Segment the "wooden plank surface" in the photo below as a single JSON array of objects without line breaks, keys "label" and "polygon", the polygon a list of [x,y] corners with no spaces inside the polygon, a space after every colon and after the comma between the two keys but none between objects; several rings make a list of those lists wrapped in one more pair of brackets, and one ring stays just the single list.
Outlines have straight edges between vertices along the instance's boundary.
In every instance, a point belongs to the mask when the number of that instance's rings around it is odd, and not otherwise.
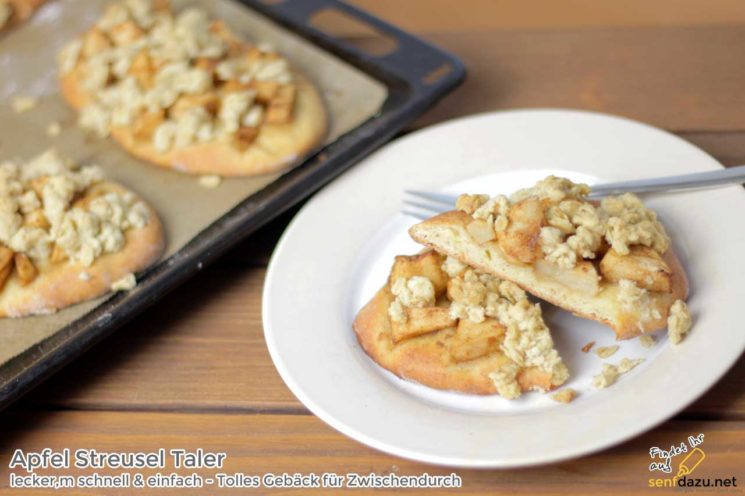
[{"label": "wooden plank surface", "polygon": [[[258,411],[305,412],[304,408],[283,384],[272,363],[263,340],[259,300],[265,269],[246,267],[228,269],[220,267],[208,270],[149,311],[31,395],[26,402],[50,408],[207,411]],[[745,389],[742,384],[745,373],[745,358],[742,358],[720,383],[680,415],[681,418],[717,418],[745,420]]]},{"label": "wooden plank surface", "polygon": [[[745,24],[745,10],[739,0],[632,0],[617,2],[589,0],[460,0],[455,3],[451,0],[352,0],[348,2],[401,27],[417,33],[478,31],[494,29],[525,30],[544,29],[555,30],[618,27],[631,27],[700,26]],[[358,34],[351,30],[346,35]]]},{"label": "wooden plank surface", "polygon": [[[229,452],[228,471],[273,472],[447,473],[451,471],[388,456],[345,438],[308,413],[283,384],[271,362],[262,335],[260,304],[265,268],[274,245],[296,209],[265,228],[9,410],[0,415],[0,493],[8,481],[7,461],[11,450],[74,447],[143,451],[163,447],[204,448]],[[471,113],[522,107],[572,107],[624,115],[672,130],[728,165],[745,164],[745,24],[745,10],[739,0],[630,0],[616,3],[591,0],[465,0],[459,3],[446,0],[353,0],[355,4],[419,34],[462,57],[469,69],[468,82],[414,124],[411,129]],[[622,494],[642,491],[649,479],[647,450],[653,445],[668,447],[694,433],[705,432],[707,460],[698,474],[710,477],[741,476],[745,458],[745,359],[741,359],[715,387],[671,421],[627,443],[581,459],[543,467],[511,471],[456,471],[464,480],[465,494]],[[362,34],[342,27],[342,34],[358,41]]]},{"label": "wooden plank surface", "polygon": [[612,113],[640,120],[674,131],[745,131],[745,114],[739,111],[745,103],[745,65],[731,63],[745,57],[745,27],[727,27],[595,29],[571,31],[499,31],[432,34],[428,39],[460,56],[469,69],[466,83],[417,123],[421,126],[449,118],[491,110],[527,107],[568,107]]},{"label": "wooden plank surface", "polygon": [[[327,472],[343,473],[417,475],[424,473],[443,476],[452,473],[452,469],[435,467],[388,456],[363,446],[331,430],[315,417],[302,415],[245,415],[125,412],[52,412],[44,414],[30,414],[20,411],[5,417],[4,426],[14,434],[0,439],[0,459],[7,460],[14,449],[37,451],[47,447],[53,450],[85,448],[103,451],[132,451],[147,452],[162,448],[202,449],[229,453],[224,468],[226,473],[242,472],[252,474],[295,472],[321,474]],[[703,433],[706,458],[696,472],[699,477],[730,477],[741,472],[745,446],[745,422],[726,422],[690,421],[667,423],[662,427],[602,453],[543,467],[504,471],[492,470],[455,470],[463,482],[463,490],[427,490],[426,494],[495,494],[497,488],[505,494],[577,494],[580,490],[587,494],[625,494],[624,488],[646,488],[650,476],[648,451],[653,445],[666,449],[685,440],[689,435]],[[7,484],[9,469],[0,465],[0,488]],[[70,475],[82,475],[93,470],[68,470]],[[206,477],[215,471],[195,470]],[[125,494],[108,489],[105,494]],[[49,474],[54,472],[40,469],[38,474]]]}]

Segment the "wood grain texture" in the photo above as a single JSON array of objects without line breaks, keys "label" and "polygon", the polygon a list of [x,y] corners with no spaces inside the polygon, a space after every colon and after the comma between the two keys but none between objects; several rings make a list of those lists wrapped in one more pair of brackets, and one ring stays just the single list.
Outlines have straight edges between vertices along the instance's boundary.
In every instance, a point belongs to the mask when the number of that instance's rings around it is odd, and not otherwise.
[{"label": "wood grain texture", "polygon": [[279,378],[271,361],[263,337],[260,310],[261,292],[265,270],[247,267],[234,269],[214,268],[201,274],[141,316],[34,393],[27,401],[63,408],[212,411],[221,410],[270,411],[291,409],[298,410],[301,406]]},{"label": "wood grain texture", "polygon": [[[264,342],[260,314],[261,291],[265,269],[237,266],[231,270],[223,268],[210,269],[185,285],[156,307],[150,310],[31,395],[25,402],[52,408],[205,411],[228,411],[260,412],[265,411],[306,412],[283,383],[272,363]],[[734,419],[745,420],[745,356],[711,391],[681,414],[679,418]]]},{"label": "wood grain texture", "polygon": [[[224,467],[226,473],[243,472],[251,474],[294,472],[321,474],[325,472],[418,475],[425,473],[444,475],[455,472],[462,478],[463,488],[456,494],[622,494],[646,489],[650,474],[648,449],[654,445],[668,450],[672,444],[678,444],[689,436],[704,433],[706,458],[695,472],[700,477],[729,477],[742,473],[742,460],[745,455],[745,422],[669,422],[612,450],[547,467],[505,471],[456,470],[430,466],[388,456],[359,444],[330,429],[315,417],[291,415],[246,415],[97,412],[61,412],[39,414],[21,412],[1,414],[2,425],[15,434],[0,439],[0,459],[7,460],[14,449],[37,450],[48,447],[54,450],[84,448],[102,451],[153,451],[159,448],[205,449],[229,454]],[[0,489],[8,482],[8,467],[4,462],[0,467]],[[453,494],[452,490],[428,490],[426,494]],[[205,476],[216,473],[210,470],[195,470]],[[73,476],[93,472],[69,470]],[[108,489],[105,494],[123,494]],[[99,473],[117,473],[110,469]],[[40,469],[39,474],[51,473]],[[197,494],[184,491],[178,494]],[[570,485],[581,480],[581,485]]]},{"label": "wood grain texture", "polygon": [[674,131],[745,131],[745,114],[739,111],[745,102],[745,94],[741,90],[745,82],[745,65],[731,63],[745,56],[745,28],[741,27],[594,29],[570,31],[498,31],[433,34],[426,37],[431,41],[461,57],[469,70],[466,82],[418,122],[417,128],[449,118],[481,112],[526,107],[567,107],[612,113],[636,119]]},{"label": "wood grain texture", "polygon": [[[460,0],[455,3],[449,0],[351,0],[352,4],[408,30],[419,33],[472,31],[492,29],[575,29],[599,27],[686,26],[728,25],[745,23],[745,11],[737,0],[653,0],[626,0],[622,2],[599,2],[595,0],[485,0]],[[356,31],[345,31],[348,36],[357,35]]]}]

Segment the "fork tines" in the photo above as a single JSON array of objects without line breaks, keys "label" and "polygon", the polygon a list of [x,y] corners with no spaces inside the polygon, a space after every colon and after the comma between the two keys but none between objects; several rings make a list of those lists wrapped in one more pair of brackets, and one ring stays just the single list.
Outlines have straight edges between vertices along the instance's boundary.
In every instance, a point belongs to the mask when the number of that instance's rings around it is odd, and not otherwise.
[{"label": "fork tines", "polygon": [[406,190],[403,192],[413,198],[404,197],[404,206],[402,213],[424,220],[440,213],[453,209],[456,201],[456,197],[451,195],[439,193],[422,191]]}]

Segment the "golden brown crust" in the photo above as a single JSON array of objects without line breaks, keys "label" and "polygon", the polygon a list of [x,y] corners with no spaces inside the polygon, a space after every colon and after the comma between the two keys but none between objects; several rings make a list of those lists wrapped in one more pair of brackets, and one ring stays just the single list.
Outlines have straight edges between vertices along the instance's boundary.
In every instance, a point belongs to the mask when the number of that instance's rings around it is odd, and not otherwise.
[{"label": "golden brown crust", "polygon": [[[292,120],[285,124],[263,124],[254,142],[243,152],[230,142],[218,142],[200,143],[180,148],[173,148],[165,153],[157,152],[150,141],[136,140],[131,127],[116,127],[112,129],[112,137],[131,154],[156,165],[191,174],[216,174],[224,176],[246,176],[272,173],[283,169],[311,151],[321,143],[327,131],[327,115],[321,96],[309,79],[297,71],[293,71],[294,83],[298,89]],[[78,68],[60,77],[61,92],[68,103],[78,111],[89,102],[91,98],[81,86],[82,77]]]},{"label": "golden brown crust", "polygon": [[[447,340],[456,331],[448,329],[411,339],[395,344],[391,337],[391,324],[388,314],[388,307],[394,298],[386,284],[358,314],[354,322],[353,327],[360,343],[367,354],[378,364],[401,378],[414,381],[433,388],[480,395],[497,394],[493,381],[487,375],[505,366],[510,360],[500,352],[495,352],[483,357],[456,364],[451,358],[447,349]],[[521,370],[517,378],[522,391],[552,389],[551,374],[535,368]]]},{"label": "golden brown crust", "polygon": [[[96,259],[91,266],[86,267],[79,263],[63,262],[39,266],[39,275],[28,285],[22,286],[15,273],[11,276],[0,293],[0,317],[20,317],[37,314],[46,314],[102,295],[110,291],[111,284],[131,272],[141,271],[155,262],[162,256],[165,247],[164,230],[156,212],[148,204],[149,222],[141,229],[130,229],[125,232],[126,244],[121,251],[104,255]],[[115,183],[103,183],[96,186],[99,192],[101,187],[107,191],[125,192],[125,188]],[[83,271],[89,275],[89,280],[81,280],[80,275]]]},{"label": "golden brown crust", "polygon": [[[528,265],[510,263],[503,257],[499,260],[510,267],[505,270],[495,270],[494,263],[482,263],[474,257],[466,255],[462,251],[432,240],[433,229],[446,228],[458,235],[461,243],[469,243],[474,252],[483,249],[475,246],[465,228],[472,219],[468,214],[457,210],[443,213],[412,227],[409,232],[415,240],[442,253],[452,256],[469,265],[513,282],[528,292],[580,317],[600,322],[607,325],[613,329],[618,339],[628,339],[667,327],[667,319],[670,307],[675,300],[680,299],[685,300],[688,294],[688,280],[680,261],[671,247],[662,257],[672,271],[672,291],[668,293],[649,292],[653,306],[660,313],[660,317],[647,320],[642,324],[634,315],[630,315],[621,311],[616,296],[616,287],[606,287],[596,296],[582,295],[565,287],[559,294],[545,285],[526,275],[533,272]],[[588,303],[588,307],[611,309],[611,311],[593,311],[582,305],[569,303],[568,299],[576,299],[577,295]],[[491,244],[490,256],[499,257],[501,252],[497,244]],[[574,294],[575,298],[567,298],[568,293]]]}]

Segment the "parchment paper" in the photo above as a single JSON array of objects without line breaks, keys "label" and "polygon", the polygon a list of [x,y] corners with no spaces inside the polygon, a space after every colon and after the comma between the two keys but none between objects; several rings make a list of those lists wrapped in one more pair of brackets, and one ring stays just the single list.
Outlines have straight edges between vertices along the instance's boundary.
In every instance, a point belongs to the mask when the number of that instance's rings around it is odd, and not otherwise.
[{"label": "parchment paper", "polygon": [[[197,178],[149,165],[130,156],[111,140],[100,140],[86,136],[76,125],[77,114],[66,106],[58,92],[56,73],[56,54],[65,43],[94,23],[108,2],[97,0],[60,0],[50,2],[28,23],[0,37],[0,159],[27,159],[51,147],[81,163],[95,163],[103,167],[108,177],[129,187],[146,199],[159,212],[167,234],[167,256],[177,251],[202,230],[246,197],[277,179],[281,174],[250,178],[225,179],[217,189],[207,189],[198,185]],[[176,10],[197,3],[215,18],[225,20],[235,32],[248,40],[267,41],[307,73],[321,90],[331,117],[327,143],[354,128],[379,110],[387,95],[385,86],[342,61],[267,20],[243,6],[228,0],[201,2],[173,0]],[[15,319],[0,319],[0,364],[51,335],[102,302],[101,298],[68,308],[53,315]],[[10,98],[18,95],[27,95],[38,99],[37,108],[17,115],[10,106]],[[53,120],[62,123],[63,133],[53,139],[46,135],[46,128]]]}]

